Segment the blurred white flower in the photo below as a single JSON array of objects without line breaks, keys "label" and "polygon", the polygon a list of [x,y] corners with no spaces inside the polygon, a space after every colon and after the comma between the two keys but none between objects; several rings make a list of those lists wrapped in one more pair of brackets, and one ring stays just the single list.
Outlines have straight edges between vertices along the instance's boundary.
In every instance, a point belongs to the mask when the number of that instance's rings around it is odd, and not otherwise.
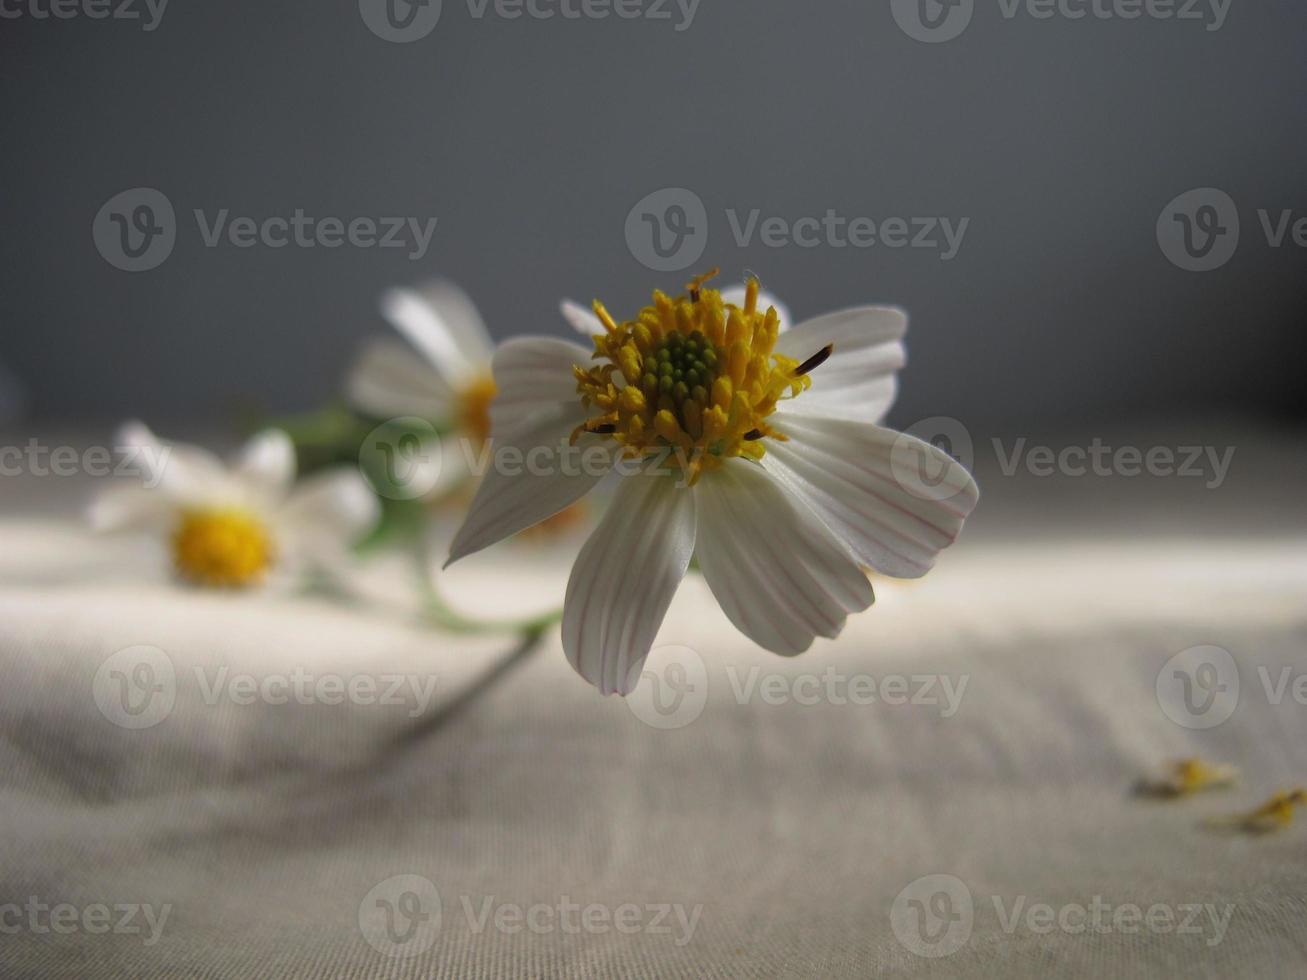
[{"label": "blurred white flower", "polygon": [[[493,342],[473,301],[458,286],[446,280],[435,280],[413,289],[395,287],[382,295],[380,312],[407,342],[384,337],[367,342],[347,381],[347,397],[355,407],[377,418],[411,417],[431,422],[444,431],[439,451],[425,456],[439,461],[432,479],[414,473],[409,479],[424,488],[426,498],[441,498],[467,484],[484,458],[482,449],[490,436],[496,387],[492,373]],[[538,528],[544,538],[566,533],[584,521],[587,507],[581,505],[552,516]],[[461,507],[467,500],[454,495],[456,504]]]},{"label": "blurred white flower", "polygon": [[[703,276],[675,300],[660,293],[635,319],[618,325],[597,302],[595,352],[556,338],[524,338],[505,342],[494,355],[494,376],[501,392],[491,407],[497,456],[555,461],[553,468],[491,466],[451,547],[450,563],[530,527],[584,496],[615,468],[622,475],[611,507],[576,559],[565,597],[562,642],[572,666],[603,693],[630,693],[692,555],[726,615],[747,637],[782,656],[802,653],[817,636],[836,637],[850,612],[868,608],[874,597],[862,565],[895,577],[921,577],[956,536],[978,499],[977,486],[963,467],[938,448],[878,425],[896,395],[895,374],[904,362],[905,313],[895,308],[863,307],[820,316],[782,334],[779,311],[759,305],[759,284],[752,280],[738,306],[702,286]],[[607,461],[597,466],[575,466],[576,452]]]},{"label": "blurred white flower", "polygon": [[324,471],[297,483],[295,453],[287,434],[272,428],[252,437],[229,466],[205,449],[190,445],[162,443],[145,425],[133,421],[120,429],[115,444],[152,463],[156,470],[140,482],[122,482],[103,491],[91,505],[88,518],[98,530],[134,530],[154,533],[168,542],[176,575],[191,584],[220,588],[242,588],[269,585],[293,586],[304,571],[339,571],[349,559],[351,546],[374,526],[379,515],[378,502],[356,469],[342,467]]},{"label": "blurred white flower", "polygon": [[496,391],[490,370],[493,345],[480,314],[468,296],[449,281],[435,281],[415,289],[399,288],[388,290],[379,302],[382,314],[408,343],[384,337],[367,342],[347,381],[347,398],[358,408],[378,418],[412,416],[439,423],[479,444],[490,434],[489,405]]}]

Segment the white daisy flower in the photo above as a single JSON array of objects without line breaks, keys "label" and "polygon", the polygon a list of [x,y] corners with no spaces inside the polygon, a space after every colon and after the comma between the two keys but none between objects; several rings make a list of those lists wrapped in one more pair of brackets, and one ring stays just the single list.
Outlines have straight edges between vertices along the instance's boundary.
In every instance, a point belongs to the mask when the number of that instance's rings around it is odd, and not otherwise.
[{"label": "white daisy flower", "polygon": [[[452,545],[450,563],[536,524],[582,497],[614,469],[621,475],[610,509],[577,557],[566,592],[562,636],[567,657],[580,674],[606,694],[631,692],[669,604],[693,556],[727,617],[749,638],[780,655],[798,655],[818,636],[836,637],[850,613],[868,608],[874,597],[863,566],[896,577],[920,577],[955,538],[979,497],[976,485],[962,466],[934,446],[877,425],[895,397],[895,373],[903,364],[906,315],[893,307],[862,307],[824,315],[783,332],[775,304],[763,308],[756,279],[735,305],[698,278],[675,300],[659,292],[634,320],[619,324],[596,302],[594,353],[560,338],[520,338],[503,343],[494,356],[496,464],[487,474]],[[497,465],[533,457],[536,466]]]},{"label": "white daisy flower", "polygon": [[96,529],[153,531],[167,540],[177,576],[194,585],[219,588],[245,588],[271,584],[292,585],[305,570],[333,571],[348,561],[350,546],[374,526],[380,513],[376,499],[356,469],[340,467],[295,482],[296,466],[293,444],[284,432],[271,428],[250,439],[229,466],[209,451],[195,446],[161,443],[145,425],[132,421],[118,432],[116,444],[154,467],[141,481],[108,487],[91,505],[88,518]]},{"label": "white daisy flower", "polygon": [[460,289],[448,281],[435,281],[415,289],[394,288],[383,294],[380,304],[382,314],[408,343],[384,337],[368,342],[347,381],[347,397],[358,408],[379,418],[409,416],[449,424],[455,431],[479,444],[488,437],[490,426],[489,407],[496,390],[491,372],[493,344],[483,321],[471,299]]},{"label": "white daisy flower", "polygon": [[[408,342],[383,337],[367,342],[347,381],[347,396],[355,407],[378,418],[411,417],[435,423],[446,431],[439,453],[427,457],[438,460],[435,474],[410,474],[409,480],[428,488],[424,496],[435,499],[464,486],[474,476],[492,426],[492,405],[497,391],[492,373],[493,342],[473,301],[454,283],[439,279],[413,289],[395,288],[384,293],[380,303],[381,314]],[[549,537],[567,531],[583,520],[587,509],[582,505],[558,514],[539,528]]]}]

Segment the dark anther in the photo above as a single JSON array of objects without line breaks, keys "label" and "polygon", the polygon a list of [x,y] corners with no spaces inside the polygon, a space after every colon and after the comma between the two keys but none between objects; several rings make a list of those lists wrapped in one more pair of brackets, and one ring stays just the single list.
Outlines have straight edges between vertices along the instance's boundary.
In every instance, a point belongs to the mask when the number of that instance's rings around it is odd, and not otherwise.
[{"label": "dark anther", "polygon": [[587,429],[590,433],[603,435],[616,433],[616,425],[611,423],[604,423]]},{"label": "dark anther", "polygon": [[822,364],[833,354],[834,344],[827,345],[797,367],[794,372],[795,377],[804,376]]},{"label": "dark anther", "polygon": [[756,428],[751,430],[743,436],[743,441],[755,441],[762,438],[764,434],[758,429]]},{"label": "dark anther", "polygon": [[690,290],[689,295],[691,303],[696,304],[700,302],[700,290],[696,288]]}]

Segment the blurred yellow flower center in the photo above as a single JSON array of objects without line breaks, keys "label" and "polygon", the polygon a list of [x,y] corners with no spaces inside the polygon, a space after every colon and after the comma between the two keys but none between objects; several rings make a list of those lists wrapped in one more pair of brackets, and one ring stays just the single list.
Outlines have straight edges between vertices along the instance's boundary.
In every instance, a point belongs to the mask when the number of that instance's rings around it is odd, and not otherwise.
[{"label": "blurred yellow flower center", "polygon": [[458,424],[461,430],[470,435],[479,443],[484,443],[490,434],[490,405],[497,392],[496,386],[491,376],[487,374],[474,380],[459,391],[457,398]]},{"label": "blurred yellow flower center", "polygon": [[219,588],[239,588],[257,584],[274,561],[274,549],[270,536],[262,523],[246,512],[234,509],[206,509],[185,512],[173,537],[174,560],[177,571],[183,578],[197,585]]},{"label": "blurred yellow flower center", "polygon": [[672,449],[692,482],[705,470],[731,457],[763,458],[765,437],[784,438],[766,424],[780,399],[798,396],[812,384],[799,362],[772,351],[780,329],[776,309],[757,310],[760,285],[756,279],[749,280],[743,307],[724,303],[718,290],[701,288],[717,269],[690,282],[687,295],[672,298],[659,291],[634,320],[617,324],[598,300],[593,307],[606,332],[595,337],[595,357],[605,363],[590,367],[578,365],[573,369],[584,406],[598,412],[574,433],[574,440],[582,432],[610,435],[633,457]]}]

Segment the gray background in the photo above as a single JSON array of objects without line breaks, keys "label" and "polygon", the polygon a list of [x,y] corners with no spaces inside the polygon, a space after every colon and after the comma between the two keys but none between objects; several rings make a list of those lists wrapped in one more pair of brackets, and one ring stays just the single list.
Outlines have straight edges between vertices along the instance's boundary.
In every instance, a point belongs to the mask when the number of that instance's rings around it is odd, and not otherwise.
[{"label": "gray background", "polygon": [[[554,312],[560,296],[603,297],[615,311],[631,312],[654,285],[675,289],[687,276],[647,271],[629,252],[622,230],[632,205],[659,187],[687,186],[710,210],[710,246],[696,268],[719,263],[728,277],[753,268],[802,316],[873,299],[911,310],[910,359],[895,422],[944,413],[996,432],[1163,417],[1250,414],[1289,419],[1302,414],[1303,249],[1266,247],[1255,210],[1304,207],[1304,5],[1236,0],[1219,32],[1195,22],[1003,19],[997,0],[978,0],[969,29],[948,44],[921,44],[897,28],[887,1],[703,0],[690,29],[677,33],[674,22],[474,18],[462,0],[447,0],[437,29],[415,44],[385,43],[366,28],[356,3],[172,2],[155,32],[117,20],[0,20],[2,88],[0,362],[25,382],[35,419],[145,417],[158,426],[310,407],[332,396],[360,338],[382,328],[374,300],[383,287],[444,273],[470,290],[496,334],[566,330]],[[724,209],[783,215],[952,216],[972,219],[961,253],[949,263],[921,250],[736,247]],[[203,247],[190,209],[239,215],[438,216],[432,251],[415,263],[401,250]],[[1185,273],[1165,260],[1154,235],[1158,214],[1177,194],[1203,185],[1223,188],[1239,203],[1244,239],[1232,262],[1214,273]],[[110,196],[133,186],[157,187],[172,200],[181,222],[176,249],[162,267],[134,275],[112,268],[93,248],[91,219]]]}]

